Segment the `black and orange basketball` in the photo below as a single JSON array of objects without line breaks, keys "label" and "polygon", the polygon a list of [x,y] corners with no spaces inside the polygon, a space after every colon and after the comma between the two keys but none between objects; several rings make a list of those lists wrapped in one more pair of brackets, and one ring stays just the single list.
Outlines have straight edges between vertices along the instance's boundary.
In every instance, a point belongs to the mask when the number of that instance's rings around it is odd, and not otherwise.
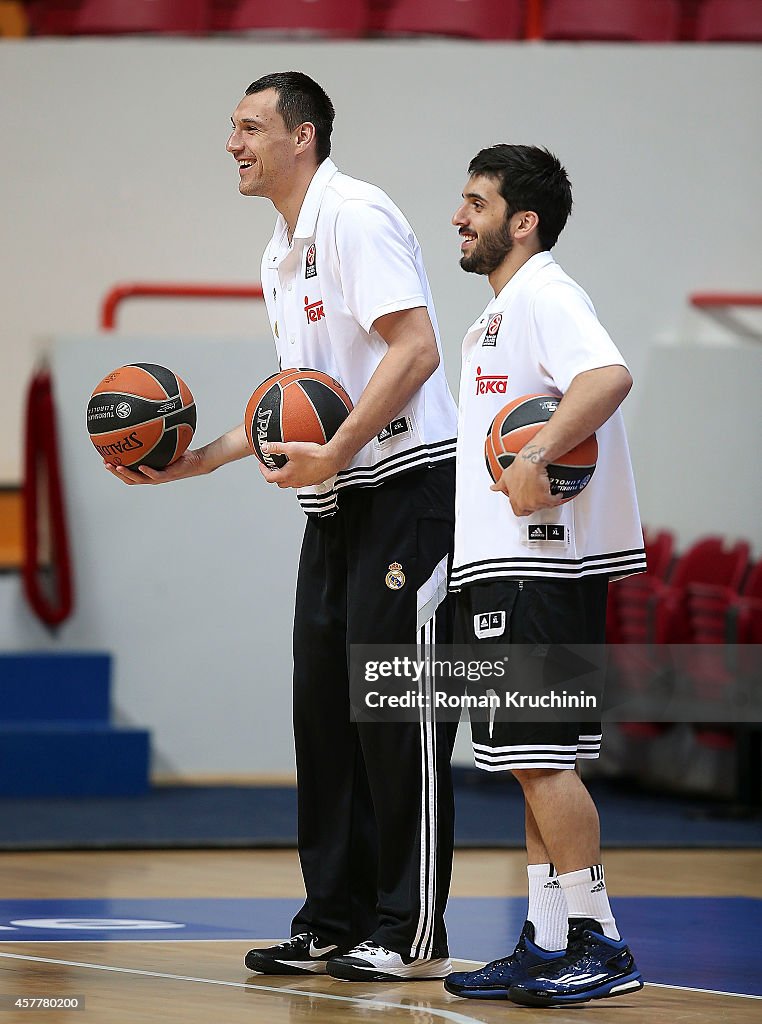
[{"label": "black and orange basketball", "polygon": [[288,460],[284,455],[262,453],[261,444],[267,442],[309,441],[322,444],[331,439],[353,408],[351,399],[339,382],[321,371],[305,368],[292,368],[274,374],[259,385],[247,403],[244,423],[248,441],[259,460],[269,469],[281,468]]},{"label": "black and orange basketball", "polygon": [[[503,471],[511,465],[516,456],[547,422],[557,409],[560,399],[551,395],[525,395],[514,400],[500,410],[493,420],[485,440],[485,458],[488,471],[494,483],[499,479]],[[565,501],[571,500],[589,483],[596,466],[598,451],[597,437],[593,434],[547,467],[551,493],[555,495],[563,495]]]},{"label": "black and orange basketball", "polygon": [[106,376],[92,393],[87,410],[87,425],[91,440],[106,462],[128,468],[144,465],[156,469],[163,469],[177,459],[188,447],[196,426],[196,409],[193,396],[184,381],[172,371],[160,365],[149,363],[137,363],[121,367]]}]

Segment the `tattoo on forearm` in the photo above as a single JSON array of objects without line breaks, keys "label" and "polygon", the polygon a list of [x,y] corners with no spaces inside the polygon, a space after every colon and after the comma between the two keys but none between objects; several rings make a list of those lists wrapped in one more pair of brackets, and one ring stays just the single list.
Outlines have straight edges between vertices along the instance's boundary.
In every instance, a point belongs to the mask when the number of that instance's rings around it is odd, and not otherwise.
[{"label": "tattoo on forearm", "polygon": [[521,458],[534,464],[546,464],[545,454],[546,448],[534,445],[529,445],[521,452]]}]

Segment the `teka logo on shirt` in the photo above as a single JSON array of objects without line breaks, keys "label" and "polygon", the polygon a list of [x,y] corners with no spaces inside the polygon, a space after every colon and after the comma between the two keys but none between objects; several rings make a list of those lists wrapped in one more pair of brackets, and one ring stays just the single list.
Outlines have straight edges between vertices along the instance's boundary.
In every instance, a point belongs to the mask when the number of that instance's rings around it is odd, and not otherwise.
[{"label": "teka logo on shirt", "polygon": [[309,297],[305,295],[305,308],[304,306],[308,324],[315,323],[324,318],[325,316],[322,297],[311,304],[309,301]]},{"label": "teka logo on shirt", "polygon": [[482,343],[482,347],[496,347],[498,333],[502,322],[502,314],[495,314],[490,320]]},{"label": "teka logo on shirt", "polygon": [[481,375],[481,367],[477,365],[476,374],[476,395],[493,394],[506,395],[508,375]]},{"label": "teka logo on shirt", "polygon": [[306,254],[305,269],[305,278],[308,279],[316,276],[317,272],[316,261],[316,247],[313,242],[308,249]]}]

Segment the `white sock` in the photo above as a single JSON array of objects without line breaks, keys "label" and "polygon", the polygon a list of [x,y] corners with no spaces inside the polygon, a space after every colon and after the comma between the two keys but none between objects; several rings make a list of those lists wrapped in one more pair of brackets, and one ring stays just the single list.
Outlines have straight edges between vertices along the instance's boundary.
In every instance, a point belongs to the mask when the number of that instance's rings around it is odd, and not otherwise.
[{"label": "white sock", "polygon": [[558,875],[558,880],[565,896],[568,907],[569,918],[591,918],[599,922],[605,936],[618,941],[620,936],[610,907],[602,865],[598,864],[590,867]]},{"label": "white sock", "polygon": [[529,898],[527,918],[535,927],[535,942],[540,948],[550,951],[561,951],[566,948],[568,921],[567,905],[563,890],[559,884],[556,871],[552,864],[529,864],[527,868],[529,888]]}]

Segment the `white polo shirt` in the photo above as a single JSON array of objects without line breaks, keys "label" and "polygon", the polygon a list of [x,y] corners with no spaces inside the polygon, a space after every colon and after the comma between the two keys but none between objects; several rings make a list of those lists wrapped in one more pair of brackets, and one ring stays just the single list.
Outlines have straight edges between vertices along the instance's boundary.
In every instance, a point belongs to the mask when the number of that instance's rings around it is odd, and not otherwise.
[{"label": "white polo shirt", "polygon": [[485,464],[484,441],[493,418],[509,401],[527,394],[563,395],[579,372],[625,362],[597,317],[589,297],[559,266],[548,251],[533,256],[504,287],[469,330],[463,342],[457,446],[455,550],[451,586],[455,591],[471,583],[500,578],[575,578],[603,573],[614,579],[645,570],[645,554],[630,459],[621,413],[619,409],[597,432],[599,458],[591,481],[577,497],[559,507],[541,510],[527,517],[516,517],[505,494],[490,491],[491,479]]},{"label": "white polo shirt", "polygon": [[[341,173],[329,158],[318,168],[305,195],[291,245],[288,240],[286,220],[280,215],[262,260],[261,281],[281,369],[307,367],[324,371],[339,381],[356,404],[388,347],[372,324],[386,313],[427,306],[441,355],[438,326],[420,247],[409,222],[381,189]],[[349,466],[324,485],[300,489],[297,495],[305,513],[332,514],[337,508],[337,492],[349,486],[375,486],[402,472],[454,459],[457,413],[441,361],[438,368],[394,419],[356,454]]]}]

